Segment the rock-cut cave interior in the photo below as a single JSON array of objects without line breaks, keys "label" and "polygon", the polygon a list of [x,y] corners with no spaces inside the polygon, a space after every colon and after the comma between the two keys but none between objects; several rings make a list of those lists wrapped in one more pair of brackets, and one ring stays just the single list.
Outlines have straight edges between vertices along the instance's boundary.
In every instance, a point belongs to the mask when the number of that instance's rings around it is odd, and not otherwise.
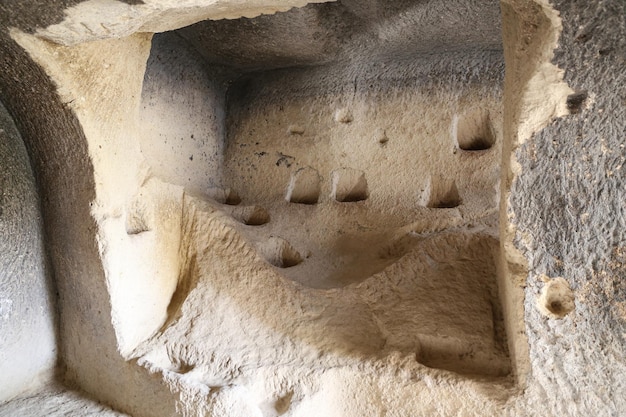
[{"label": "rock-cut cave interior", "polygon": [[[0,4],[0,232],[0,416],[266,417],[616,415],[626,412],[626,297],[621,260],[626,260],[624,213],[620,166],[594,182],[594,192],[557,182],[594,160],[593,173],[624,157],[624,110],[608,121],[602,114],[626,86],[625,5],[619,0],[583,1],[511,0],[325,0],[28,1],[19,6]],[[603,140],[572,154],[556,150],[569,131]],[[584,206],[572,225],[556,220]],[[613,74],[592,83],[584,74]],[[550,235],[556,227],[572,240]],[[615,90],[600,95],[610,81]]]}]

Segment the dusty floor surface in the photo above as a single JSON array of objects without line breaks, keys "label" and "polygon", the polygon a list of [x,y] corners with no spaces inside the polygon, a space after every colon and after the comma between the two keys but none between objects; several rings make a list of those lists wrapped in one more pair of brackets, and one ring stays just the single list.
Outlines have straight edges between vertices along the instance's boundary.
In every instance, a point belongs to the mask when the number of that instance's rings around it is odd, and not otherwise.
[{"label": "dusty floor surface", "polygon": [[8,402],[0,405],[0,416],[5,417],[109,417],[130,417],[127,415],[113,410],[109,407],[98,402],[82,393],[68,389],[60,385],[53,385],[39,391],[33,392]]}]

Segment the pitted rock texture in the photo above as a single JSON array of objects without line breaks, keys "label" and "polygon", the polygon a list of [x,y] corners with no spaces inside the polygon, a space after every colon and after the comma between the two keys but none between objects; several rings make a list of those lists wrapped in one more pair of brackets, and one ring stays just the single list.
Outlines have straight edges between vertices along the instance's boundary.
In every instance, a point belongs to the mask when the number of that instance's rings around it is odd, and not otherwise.
[{"label": "pitted rock texture", "polygon": [[28,393],[19,398],[4,404],[0,404],[0,416],[5,417],[36,417],[40,416],[53,417],[65,417],[69,416],[92,417],[131,417],[126,414],[114,411],[109,407],[89,397],[78,391],[73,391],[56,384],[52,384],[44,389]]},{"label": "pitted rock texture", "polygon": [[[64,377],[104,401],[139,417],[255,416],[472,415],[619,415],[624,413],[624,256],[622,172],[624,119],[624,4],[620,0],[555,2],[563,20],[563,33],[551,65],[561,21],[546,0],[503,0],[502,11],[519,10],[503,29],[518,41],[511,60],[511,45],[501,42],[500,9],[496,1],[339,1],[251,19],[203,21],[174,32],[126,35],[137,28],[159,32],[202,20],[211,7],[216,17],[259,14],[258,3],[205,3],[210,8],[187,9],[201,2],[84,2],[62,14],[65,3],[31,1],[17,5],[0,3],[0,95],[22,132],[41,190],[49,252],[59,293],[61,348]],[[575,308],[562,318],[544,317],[536,307],[544,276],[564,278],[573,291]],[[342,202],[333,198],[333,173],[346,168],[363,173],[368,198]],[[305,186],[306,205],[286,200],[294,173],[307,166],[318,172],[319,183]],[[512,235],[526,258],[512,261]],[[68,45],[85,40],[103,39],[67,47],[41,40],[31,33]],[[511,150],[524,140],[524,144],[511,160]]]},{"label": "pitted rock texture", "polygon": [[[512,205],[518,230],[517,243],[529,261],[529,270],[525,306],[532,370],[526,394],[513,409],[512,415],[543,413],[550,415],[583,415],[614,416],[626,413],[626,316],[623,311],[626,298],[625,274],[626,212],[624,188],[626,173],[623,166],[626,161],[626,5],[620,1],[554,1],[554,6],[561,14],[563,29],[553,62],[565,71],[565,80],[574,90],[587,92],[588,97],[573,114],[556,120],[536,135],[516,153],[522,170],[512,189]],[[576,309],[562,320],[545,319],[535,306],[543,284],[541,274],[563,277],[574,292]]]}]

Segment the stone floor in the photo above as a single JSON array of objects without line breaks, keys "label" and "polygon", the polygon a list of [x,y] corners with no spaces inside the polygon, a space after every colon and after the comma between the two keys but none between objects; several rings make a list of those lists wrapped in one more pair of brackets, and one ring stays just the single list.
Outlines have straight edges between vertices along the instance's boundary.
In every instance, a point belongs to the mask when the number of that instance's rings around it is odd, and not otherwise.
[{"label": "stone floor", "polygon": [[117,412],[106,406],[88,397],[84,394],[78,391],[71,390],[60,385],[51,385],[34,392],[31,392],[5,403],[0,404],[0,417],[119,417],[128,417],[128,415]]}]

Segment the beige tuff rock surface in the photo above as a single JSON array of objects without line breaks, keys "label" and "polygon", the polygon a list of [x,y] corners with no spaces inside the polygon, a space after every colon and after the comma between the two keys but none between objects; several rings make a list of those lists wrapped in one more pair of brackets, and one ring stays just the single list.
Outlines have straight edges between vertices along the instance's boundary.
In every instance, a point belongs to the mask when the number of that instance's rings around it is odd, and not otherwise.
[{"label": "beige tuff rock surface", "polygon": [[[367,416],[617,415],[626,411],[623,315],[623,205],[619,206],[624,123],[604,117],[610,107],[600,93],[607,84],[586,84],[571,73],[608,68],[622,81],[624,42],[603,37],[598,17],[611,12],[615,33],[625,34],[623,7],[618,1],[598,1],[595,18],[577,1],[552,5],[543,0],[465,1],[342,1],[327,3],[248,1],[127,2],[88,0],[44,16],[15,13],[2,2],[0,94],[23,137],[39,183],[49,256],[58,293],[60,376],[98,400],[134,417]],[[0,415],[62,415],[80,410],[86,415],[118,415],[103,407],[83,403],[74,393],[52,389],[0,405]],[[581,159],[558,147],[566,140],[580,141]],[[595,49],[584,65],[573,61],[586,48]],[[599,166],[582,169],[593,158],[607,170],[592,179]],[[582,139],[589,129],[599,142]],[[594,233],[589,219],[603,226]],[[593,344],[594,334],[606,345]]]},{"label": "beige tuff rock surface", "polygon": [[48,382],[54,370],[57,352],[55,332],[56,320],[54,291],[51,285],[50,272],[46,264],[42,222],[35,180],[26,149],[18,131],[5,107],[0,104],[0,389],[0,402],[10,399],[29,389],[35,388]]},{"label": "beige tuff rock surface", "polygon": [[75,45],[81,43],[111,38],[122,38],[138,32],[161,32],[174,30],[207,19],[215,20],[220,19],[251,18],[264,14],[272,14],[308,4],[333,0],[292,0],[288,1],[266,0],[175,0],[120,1],[110,0],[88,0],[66,9],[63,21],[38,30],[37,36],[62,45]]},{"label": "beige tuff rock surface", "polygon": [[77,391],[73,391],[59,385],[52,384],[43,389],[27,393],[19,398],[0,405],[0,416],[6,417],[29,416],[38,416],[61,417],[70,416],[93,417],[128,417],[128,415],[114,411],[109,407],[98,402]]}]

